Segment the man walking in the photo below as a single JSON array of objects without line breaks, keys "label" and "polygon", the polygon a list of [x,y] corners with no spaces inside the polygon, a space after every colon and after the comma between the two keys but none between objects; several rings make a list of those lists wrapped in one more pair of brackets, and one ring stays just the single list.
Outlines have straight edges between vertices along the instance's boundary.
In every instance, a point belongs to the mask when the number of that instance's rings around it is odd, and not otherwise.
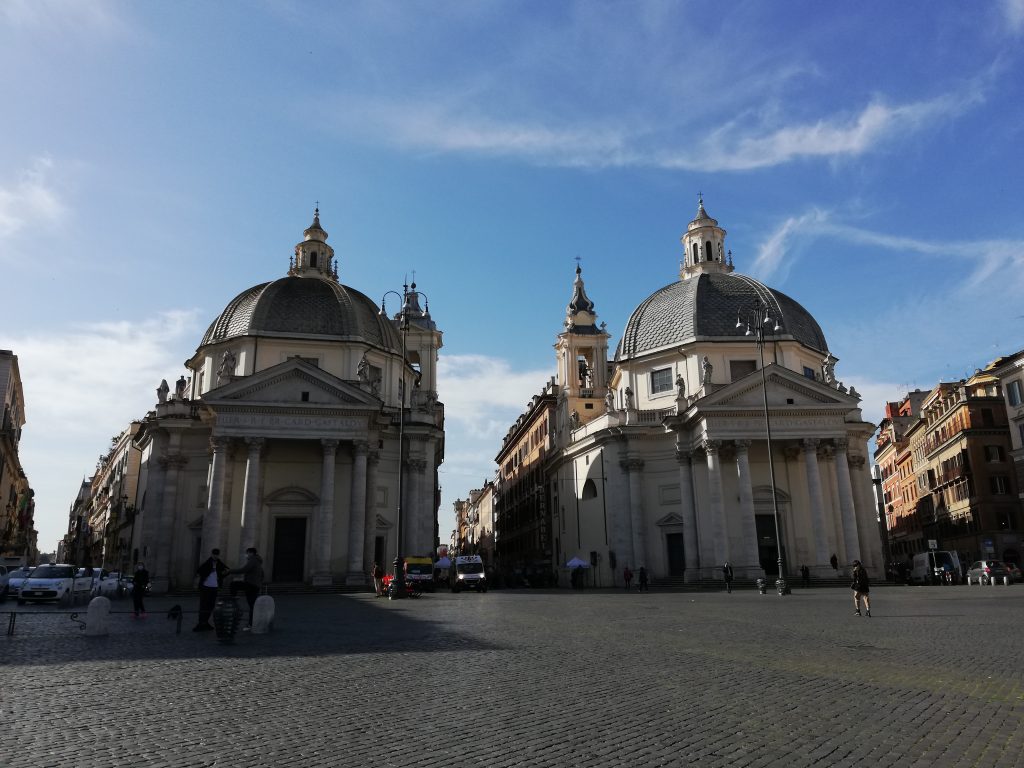
[{"label": "man walking", "polygon": [[133,578],[133,585],[132,590],[134,618],[146,618],[146,613],[144,603],[144,596],[150,580],[150,576],[143,563],[140,562],[136,564],[136,569]]},{"label": "man walking", "polygon": [[210,620],[216,600],[217,594],[222,581],[229,569],[220,559],[220,549],[214,548],[211,552],[211,556],[198,567],[196,573],[199,580],[199,614],[197,623],[193,630],[194,632],[213,630]]},{"label": "man walking", "polygon": [[727,593],[731,593],[731,586],[733,579],[733,570],[730,563],[726,562],[722,567],[723,577],[726,585]]},{"label": "man walking", "polygon": [[236,595],[239,588],[244,590],[249,609],[248,630],[253,626],[253,619],[254,605],[264,581],[264,571],[262,565],[262,559],[258,554],[255,547],[251,547],[246,550],[246,562],[241,568],[228,570],[228,574],[239,574],[243,576],[243,580],[233,582],[230,589],[231,595]]}]

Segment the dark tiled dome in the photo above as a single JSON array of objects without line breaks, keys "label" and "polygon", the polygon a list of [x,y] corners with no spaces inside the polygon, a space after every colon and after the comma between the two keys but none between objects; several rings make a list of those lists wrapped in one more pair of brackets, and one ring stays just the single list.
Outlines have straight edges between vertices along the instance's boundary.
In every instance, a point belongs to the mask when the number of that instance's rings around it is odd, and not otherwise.
[{"label": "dark tiled dome", "polygon": [[326,279],[290,276],[252,287],[234,298],[206,331],[200,346],[204,346],[240,336],[257,336],[261,335],[319,337],[340,341],[364,342],[379,347],[399,352],[401,344],[396,330],[388,319],[379,315],[377,305],[361,292]]},{"label": "dark tiled dome", "polygon": [[616,360],[633,357],[668,346],[691,342],[701,338],[744,337],[747,326],[736,328],[738,315],[745,319],[761,298],[768,303],[772,317],[782,326],[777,335],[783,338],[790,337],[820,352],[828,351],[827,343],[819,325],[801,305],[787,296],[743,275],[711,272],[670,284],[654,293],[634,310],[627,323],[616,353]]}]

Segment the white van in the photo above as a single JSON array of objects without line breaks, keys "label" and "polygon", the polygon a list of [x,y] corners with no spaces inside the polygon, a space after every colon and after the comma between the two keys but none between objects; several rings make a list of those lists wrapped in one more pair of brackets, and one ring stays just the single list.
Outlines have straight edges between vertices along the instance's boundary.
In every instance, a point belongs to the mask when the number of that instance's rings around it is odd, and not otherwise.
[{"label": "white van", "polygon": [[450,576],[451,590],[456,593],[462,589],[474,589],[480,592],[487,592],[486,580],[482,558],[478,555],[455,556],[453,564],[453,571]]},{"label": "white van", "polygon": [[958,553],[950,551],[930,551],[914,555],[910,575],[910,583],[924,585],[949,583],[960,584],[962,571]]}]

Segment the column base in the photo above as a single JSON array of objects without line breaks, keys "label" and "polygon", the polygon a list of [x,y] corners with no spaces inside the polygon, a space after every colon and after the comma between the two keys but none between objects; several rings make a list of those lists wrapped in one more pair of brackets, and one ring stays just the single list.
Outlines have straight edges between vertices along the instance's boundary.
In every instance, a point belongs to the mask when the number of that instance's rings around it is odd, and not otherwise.
[{"label": "column base", "polygon": [[319,573],[312,576],[312,586],[333,586],[333,576],[329,573]]},{"label": "column base", "polygon": [[367,586],[369,582],[366,574],[355,572],[351,572],[346,575],[344,584],[347,586]]}]

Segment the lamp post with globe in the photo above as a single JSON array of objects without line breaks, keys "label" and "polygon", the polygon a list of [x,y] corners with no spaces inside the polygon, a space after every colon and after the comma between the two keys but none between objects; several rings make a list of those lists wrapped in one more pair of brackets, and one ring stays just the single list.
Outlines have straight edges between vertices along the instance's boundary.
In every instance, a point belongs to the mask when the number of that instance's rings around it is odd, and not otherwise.
[{"label": "lamp post with globe", "polygon": [[[767,395],[767,387],[763,353],[765,341],[766,327],[773,334],[782,330],[777,318],[773,318],[769,306],[764,300],[759,298],[757,306],[746,311],[745,336],[753,336],[758,349],[762,383],[763,403],[767,442],[768,459],[772,498],[778,569],[775,585],[779,595],[791,594],[785,578],[783,548],[780,533],[780,521],[777,498],[772,445],[770,414]],[[738,312],[736,328],[743,328],[744,321]]]}]

